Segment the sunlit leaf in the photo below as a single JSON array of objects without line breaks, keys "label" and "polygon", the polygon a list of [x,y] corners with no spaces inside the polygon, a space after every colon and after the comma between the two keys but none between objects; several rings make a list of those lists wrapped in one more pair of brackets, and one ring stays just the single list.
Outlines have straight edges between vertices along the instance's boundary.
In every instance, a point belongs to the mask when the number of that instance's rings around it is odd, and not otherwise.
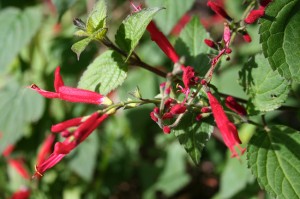
[{"label": "sunlit leaf", "polygon": [[128,57],[129,57],[137,45],[139,41],[144,33],[148,25],[153,18],[156,13],[162,9],[163,8],[147,8],[149,9],[144,9],[138,12],[136,12],[130,15],[124,20],[119,28],[115,37],[116,42],[119,47],[127,53],[128,53]]},{"label": "sunlit leaf", "polygon": [[278,125],[270,127],[269,131],[262,130],[258,132],[250,141],[247,154],[248,158],[248,165],[258,180],[260,186],[270,193],[275,198],[283,199],[300,198],[300,186],[299,182],[300,174],[300,132],[285,126]]},{"label": "sunlit leaf", "polygon": [[282,76],[289,80],[293,80],[300,83],[300,68],[299,64],[300,48],[300,4],[300,0],[276,0],[269,4],[265,12],[266,18],[261,20],[260,35],[261,35],[260,39],[262,43],[263,51],[265,56],[268,60],[273,70],[277,69]]},{"label": "sunlit leaf", "polygon": [[99,87],[99,92],[104,95],[107,94],[114,89],[123,83],[127,75],[127,65],[121,55],[116,52],[110,50],[105,52],[94,60],[88,67],[86,71],[83,74],[79,82],[78,87],[86,89],[95,91],[98,85]]}]

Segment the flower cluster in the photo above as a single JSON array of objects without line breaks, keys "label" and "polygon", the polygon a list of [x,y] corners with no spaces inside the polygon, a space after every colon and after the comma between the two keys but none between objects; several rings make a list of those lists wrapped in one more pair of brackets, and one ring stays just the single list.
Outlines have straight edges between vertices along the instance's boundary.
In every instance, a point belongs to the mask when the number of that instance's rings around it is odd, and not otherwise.
[{"label": "flower cluster", "polygon": [[[79,119],[77,118],[66,121],[55,125],[51,128],[52,132],[56,133],[60,132],[66,134],[62,135],[66,139],[62,142],[56,142],[54,146],[54,150],[50,156],[46,160],[42,161],[38,161],[35,169],[36,169],[34,176],[42,176],[45,171],[51,168],[61,161],[64,156],[68,154],[82,142],[109,116],[108,114],[102,114],[102,115],[96,112],[91,115],[87,117]],[[68,134],[64,133],[68,131]],[[43,153],[43,151],[40,152]]]},{"label": "flower cluster", "polygon": [[[42,147],[38,155],[36,168],[35,169],[36,171],[34,175],[35,177],[42,176],[45,171],[51,168],[57,164],[63,157],[69,153],[88,137],[109,115],[107,114],[103,114],[97,112],[85,117],[80,117],[71,119],[52,126],[51,131],[54,133],[60,133],[66,139],[62,142],[55,142],[54,149],[51,153],[53,143],[55,139],[53,135],[49,135],[44,142]],[[60,74],[60,67],[57,67],[55,71],[54,86],[56,92],[52,92],[40,89],[37,85],[32,85],[30,88],[36,91],[43,96],[47,98],[56,98],[67,101],[71,102],[82,103],[94,104],[99,105],[110,105],[113,103],[109,98],[98,93],[87,90],[65,86],[62,78]]]},{"label": "flower cluster", "polygon": [[[245,150],[240,146],[241,142],[238,136],[237,130],[233,123],[229,121],[221,105],[214,96],[210,92],[206,81],[197,77],[193,67],[189,66],[185,66],[179,62],[182,73],[182,80],[184,87],[181,87],[181,92],[185,94],[185,99],[181,102],[177,102],[176,100],[169,97],[170,91],[166,92],[166,90],[170,88],[165,88],[165,82],[161,88],[162,94],[167,93],[167,98],[163,97],[160,107],[155,107],[150,114],[151,119],[157,123],[162,128],[164,133],[169,134],[176,121],[171,125],[166,125],[165,121],[175,118],[179,119],[179,116],[188,112],[186,102],[189,97],[191,86],[202,84],[203,88],[207,91],[207,96],[209,101],[210,107],[201,107],[201,113],[207,113],[211,111],[215,119],[216,124],[222,134],[225,145],[229,148],[232,153],[232,157],[237,157],[238,153],[236,152],[235,147],[241,150],[241,154],[243,154]],[[157,27],[154,22],[150,22],[146,30],[150,33],[152,39],[169,58],[176,65],[179,61],[179,56],[172,45]],[[231,31],[228,23],[224,23],[223,41],[224,45],[220,46],[214,41],[206,39],[205,42],[209,47],[219,50],[218,55],[212,59],[212,64],[211,69],[215,67],[222,55],[226,54],[227,55],[231,53],[231,50],[229,46],[231,41]],[[209,1],[207,5],[213,9],[217,14],[225,18],[229,21],[233,20],[224,10],[222,7],[213,2]],[[233,100],[229,100],[231,107],[237,107],[237,105],[233,103]],[[196,118],[199,122],[201,119],[203,114],[199,114]],[[140,10],[141,6],[136,7],[132,4],[136,12]],[[213,70],[211,70],[210,77],[212,74]],[[237,108],[239,112],[242,110]]]}]

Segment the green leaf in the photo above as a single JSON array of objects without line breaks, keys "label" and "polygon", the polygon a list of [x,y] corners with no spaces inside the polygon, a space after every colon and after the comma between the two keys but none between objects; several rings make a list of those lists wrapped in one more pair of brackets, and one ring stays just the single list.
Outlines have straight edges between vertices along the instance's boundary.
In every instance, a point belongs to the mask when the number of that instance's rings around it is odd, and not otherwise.
[{"label": "green leaf", "polygon": [[179,38],[176,42],[175,46],[176,50],[181,56],[185,56],[186,60],[186,65],[189,65],[194,67],[196,71],[200,73],[201,77],[202,75],[203,77],[209,68],[209,59],[207,55],[210,50],[208,46],[204,44],[204,39],[209,37],[209,36],[205,29],[201,24],[199,18],[200,17],[193,17],[191,20],[185,27],[182,31]]},{"label": "green leaf", "polygon": [[19,86],[16,82],[10,80],[7,85],[0,90],[0,108],[2,117],[0,117],[0,131],[3,134],[0,140],[0,154],[5,149],[7,145],[16,143],[22,136],[24,127],[27,123],[37,121],[41,117],[44,110],[44,99],[39,95],[33,91]]},{"label": "green leaf", "polygon": [[89,182],[92,180],[94,171],[96,164],[97,159],[98,143],[99,145],[98,138],[96,132],[94,132],[79,146],[70,162],[70,168],[80,176],[80,177]]},{"label": "green leaf", "polygon": [[290,82],[288,81],[279,74],[278,71],[273,71],[268,62],[261,53],[254,57],[250,58],[248,62],[245,65],[240,73],[241,84],[244,88],[250,97],[251,102],[254,106],[256,110],[261,111],[270,111],[278,108],[284,103],[288,96],[290,89]]},{"label": "green leaf", "polygon": [[87,32],[91,34],[98,30],[106,27],[107,9],[107,4],[106,0],[99,0],[91,12],[87,20]]},{"label": "green leaf", "polygon": [[186,158],[185,153],[183,149],[177,143],[173,142],[167,148],[167,156],[163,171],[162,171],[155,184],[147,190],[143,196],[146,199],[155,198],[155,193],[158,191],[162,191],[165,195],[169,197],[174,194],[183,187],[190,181],[190,177],[186,172],[185,163],[186,165],[185,156]]},{"label": "green leaf", "polygon": [[190,156],[196,165],[199,165],[203,148],[204,148],[206,143],[209,139],[211,134],[213,131],[213,126],[212,126],[204,121],[204,120],[200,122],[196,121],[196,114],[192,114],[190,113],[184,116],[184,117],[178,126],[173,130],[180,143],[185,149],[186,151]]},{"label": "green leaf", "polygon": [[249,169],[247,167],[246,155],[241,156],[241,159],[239,160],[235,158],[231,158],[229,154],[227,160],[227,161],[223,171],[221,175],[220,184],[220,190],[219,194],[220,198],[225,199],[235,198],[233,197],[235,195],[247,187],[247,185],[252,184],[255,180]]},{"label": "green leaf", "polygon": [[40,7],[32,7],[24,10],[24,11],[14,8],[8,8],[1,10],[0,15],[0,25],[1,23],[0,34],[1,47],[0,56],[0,72],[2,72],[9,66],[20,51],[23,48],[29,43],[32,38],[37,32],[41,24],[42,12]]},{"label": "green leaf", "polygon": [[300,83],[300,68],[299,64],[300,48],[300,4],[300,0],[277,0],[270,3],[265,12],[266,18],[260,21],[262,22],[260,29],[261,40],[264,54],[273,69],[277,69],[282,76],[289,80],[293,80]]},{"label": "green leaf", "polygon": [[76,53],[78,61],[80,57],[80,55],[85,49],[92,39],[89,37],[87,38],[85,38],[79,41],[72,45],[71,50]]},{"label": "green leaf", "polygon": [[148,25],[151,21],[156,13],[162,9],[157,7],[156,8],[152,8],[144,9],[138,12],[133,13],[133,14],[128,16],[122,23],[117,32],[115,38],[115,40],[118,46],[127,53],[128,53],[128,57],[129,57],[137,45],[139,41],[144,33]]},{"label": "green leaf", "polygon": [[195,1],[196,0],[147,0],[146,3],[149,7],[165,7],[166,11],[162,13],[157,17],[155,21],[160,29],[164,34],[168,35],[179,20],[188,10],[190,10],[193,5]]},{"label": "green leaf", "polygon": [[98,57],[89,65],[87,69],[83,74],[79,82],[78,87],[81,88],[95,91],[97,86],[100,84],[99,88],[99,92],[104,95],[108,94],[111,91],[123,83],[126,78],[127,74],[127,65],[124,61],[121,55],[114,51],[108,50]]},{"label": "green leaf", "polygon": [[300,174],[300,132],[285,126],[278,125],[270,127],[270,131],[266,132],[264,131],[257,132],[257,134],[253,136],[249,143],[247,155],[248,159],[248,164],[253,173],[257,178],[260,186],[270,193],[274,197],[281,199],[300,198],[300,186],[299,182]]}]

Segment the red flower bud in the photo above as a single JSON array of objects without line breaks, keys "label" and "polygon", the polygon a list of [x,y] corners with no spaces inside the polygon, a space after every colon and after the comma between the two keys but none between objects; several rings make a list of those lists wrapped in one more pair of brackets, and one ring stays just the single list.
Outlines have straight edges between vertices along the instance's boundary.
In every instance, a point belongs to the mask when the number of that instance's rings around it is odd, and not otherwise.
[{"label": "red flower bud", "polygon": [[250,43],[252,41],[251,37],[247,32],[243,32],[243,38],[245,42]]},{"label": "red flower bud", "polygon": [[198,114],[196,117],[196,120],[199,121],[203,118],[202,114]]},{"label": "red flower bud", "polygon": [[207,85],[207,81],[204,79],[202,79],[200,83],[202,85]]},{"label": "red flower bud", "polygon": [[226,48],[225,53],[227,54],[231,54],[232,50],[230,48]]},{"label": "red flower bud", "polygon": [[175,114],[173,115],[180,114],[181,114],[185,112],[187,108],[186,107],[185,105],[181,104],[177,104],[172,107],[171,108],[170,113]]},{"label": "red flower bud", "polygon": [[202,107],[201,110],[202,113],[206,113],[211,112],[211,108],[207,107]]},{"label": "red flower bud", "polygon": [[171,113],[169,111],[168,113],[164,113],[164,114],[162,118],[163,120],[167,119],[171,119],[175,116]]},{"label": "red flower bud", "polygon": [[163,128],[163,132],[166,134],[170,134],[171,130],[169,126],[164,126]]},{"label": "red flower bud", "polygon": [[211,40],[207,39],[204,39],[205,44],[209,47],[217,50],[217,46],[215,42]]},{"label": "red flower bud", "polygon": [[150,114],[151,119],[156,122],[158,122],[158,119],[155,114],[157,114],[158,116],[159,112],[159,108],[157,107],[156,106]]}]

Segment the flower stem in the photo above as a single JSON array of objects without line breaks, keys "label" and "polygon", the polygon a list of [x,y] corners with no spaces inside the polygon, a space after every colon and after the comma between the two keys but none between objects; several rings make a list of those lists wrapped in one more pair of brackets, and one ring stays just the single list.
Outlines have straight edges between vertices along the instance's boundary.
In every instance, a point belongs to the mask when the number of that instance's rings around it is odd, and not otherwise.
[{"label": "flower stem", "polygon": [[[133,65],[139,66],[157,75],[165,78],[167,74],[168,73],[162,72],[164,71],[159,70],[156,68],[149,65],[141,60],[136,53],[133,53],[134,56],[130,56],[129,59],[129,63],[131,63]],[[110,40],[108,37],[103,38],[105,39],[99,40],[97,41],[99,41],[109,48],[117,52],[123,56],[126,57],[129,55],[114,44]]]}]

